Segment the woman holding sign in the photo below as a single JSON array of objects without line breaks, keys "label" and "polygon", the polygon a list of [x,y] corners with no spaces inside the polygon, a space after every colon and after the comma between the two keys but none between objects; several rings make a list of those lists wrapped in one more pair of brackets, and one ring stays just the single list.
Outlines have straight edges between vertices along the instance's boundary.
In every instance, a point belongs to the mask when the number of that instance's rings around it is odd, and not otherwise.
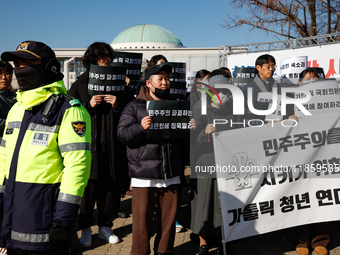
[{"label": "woman holding sign", "polygon": [[[191,167],[191,172],[192,194],[193,198],[191,202],[191,221],[190,230],[199,236],[200,245],[198,254],[201,255],[209,254],[208,240],[221,240],[221,218],[218,199],[217,178],[216,172],[210,172],[211,166],[215,166],[215,159],[213,143],[213,135],[218,132],[238,128],[241,121],[241,117],[233,114],[232,98],[228,89],[219,89],[215,88],[215,84],[228,84],[230,76],[224,70],[217,69],[209,74],[209,83],[205,85],[207,92],[214,94],[213,98],[208,97],[207,104],[207,115],[201,115],[201,109],[204,104],[196,103],[193,109],[193,115],[196,121],[195,136],[190,139],[195,142],[194,155],[190,156],[195,165]],[[218,125],[213,124],[215,119],[226,119],[228,124]],[[236,124],[229,125],[232,121]]]},{"label": "woman holding sign", "polygon": [[79,227],[82,231],[82,235],[79,243],[86,248],[92,246],[91,230],[90,228],[93,224],[93,212],[95,204],[97,202],[99,232],[98,237],[105,240],[110,243],[119,243],[119,238],[112,231],[113,221],[117,216],[119,208],[121,193],[121,184],[127,174],[127,161],[125,152],[125,148],[117,139],[117,126],[121,111],[123,108],[121,97],[110,94],[96,94],[91,89],[89,82],[90,66],[100,69],[98,67],[109,67],[114,57],[114,52],[110,45],[102,42],[96,42],[88,47],[82,59],[86,72],[79,76],[76,82],[75,81],[67,94],[79,100],[91,115],[92,135],[92,144],[91,151],[92,158],[90,178],[84,194],[80,208],[79,219]]}]

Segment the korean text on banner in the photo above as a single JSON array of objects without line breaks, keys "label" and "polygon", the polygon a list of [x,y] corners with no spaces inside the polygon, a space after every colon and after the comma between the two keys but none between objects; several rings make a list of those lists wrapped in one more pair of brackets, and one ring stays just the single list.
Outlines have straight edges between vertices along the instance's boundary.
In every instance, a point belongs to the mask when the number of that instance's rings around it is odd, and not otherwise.
[{"label": "korean text on banner", "polygon": [[265,125],[260,128],[245,128],[217,133],[213,136],[216,165],[216,170],[225,169],[227,171],[217,171],[219,192],[220,192],[223,224],[225,239],[229,241],[299,225],[340,219],[340,162],[340,112],[325,114],[301,119],[296,127],[283,126],[279,123]]}]

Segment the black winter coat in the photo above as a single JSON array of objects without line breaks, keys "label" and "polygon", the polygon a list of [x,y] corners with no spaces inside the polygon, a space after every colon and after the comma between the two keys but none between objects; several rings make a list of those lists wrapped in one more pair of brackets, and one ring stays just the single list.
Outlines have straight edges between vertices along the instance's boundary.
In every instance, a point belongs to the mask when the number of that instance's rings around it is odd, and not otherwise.
[{"label": "black winter coat", "polygon": [[[212,135],[205,135],[205,129],[208,124],[213,124],[215,119],[225,120],[229,121],[225,124],[217,124],[215,134],[219,132],[240,128],[242,128],[243,117],[239,115],[233,115],[232,99],[227,102],[224,107],[220,108],[216,108],[211,105],[211,100],[209,100],[207,106],[207,115],[201,115],[201,103],[196,103],[193,110],[193,116],[196,121],[196,127],[195,132],[191,133],[192,144],[194,148],[194,155],[191,155],[194,164],[193,169],[197,166],[216,166],[215,161],[213,140]],[[215,174],[208,174],[209,177],[215,177]],[[198,175],[206,175],[201,173]]]},{"label": "black winter coat", "polygon": [[98,156],[102,151],[101,134],[102,128],[100,128],[102,121],[102,115],[104,115],[106,120],[106,125],[105,130],[107,142],[107,150],[110,175],[112,180],[121,180],[121,177],[127,177],[127,161],[125,147],[117,138],[117,127],[121,111],[124,106],[124,99],[120,98],[117,98],[119,106],[117,110],[113,109],[111,105],[104,102],[100,105],[94,108],[90,104],[91,96],[88,95],[89,70],[79,76],[77,80],[72,85],[67,94],[79,100],[90,114],[91,118],[92,136],[92,144],[91,149],[92,157],[90,179],[97,179],[98,171],[108,170],[106,169],[98,169],[99,164],[98,161]]},{"label": "black winter coat", "polygon": [[[252,100],[254,108],[260,110],[267,110],[269,105],[269,103],[265,102],[259,102],[258,99],[258,95],[261,91],[260,87],[258,86],[262,83],[268,92],[272,92],[273,85],[274,86],[276,86],[278,95],[281,95],[281,90],[284,86],[280,84],[276,83],[276,81],[272,78],[270,79],[268,84],[257,75],[256,75],[253,81],[249,83],[242,87],[243,95],[244,93],[245,110],[245,114],[244,118],[247,120],[253,119],[254,120],[258,119],[261,120],[265,120],[265,116],[263,115],[258,115],[251,113],[247,104],[248,100],[248,88],[252,88],[253,89],[252,94]],[[290,115],[294,115],[294,105],[288,104],[286,107],[286,113],[287,113],[283,118],[283,119],[287,119]],[[288,93],[287,96],[294,97],[292,94]]]},{"label": "black winter coat", "polygon": [[13,91],[9,90],[7,92],[2,90],[0,90],[0,137],[2,137],[4,131],[7,115],[9,111],[16,101],[16,95]]},{"label": "black winter coat", "polygon": [[143,99],[139,99],[145,90],[142,87],[138,98],[134,101],[130,102],[124,109],[120,117],[117,136],[120,141],[127,146],[128,168],[130,177],[161,179],[168,179],[180,175],[183,171],[183,167],[180,139],[146,139],[146,130],[144,130],[141,124],[141,120],[147,115],[146,108],[146,101]]}]

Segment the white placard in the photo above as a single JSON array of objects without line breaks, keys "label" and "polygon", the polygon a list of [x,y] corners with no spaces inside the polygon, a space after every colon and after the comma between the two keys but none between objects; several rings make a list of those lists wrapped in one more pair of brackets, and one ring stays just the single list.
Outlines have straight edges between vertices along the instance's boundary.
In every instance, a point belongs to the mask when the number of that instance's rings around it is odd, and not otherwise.
[{"label": "white placard", "polygon": [[288,86],[298,85],[299,83],[299,74],[304,70],[307,68],[308,60],[307,56],[299,56],[297,57],[293,57],[282,60],[279,67],[280,69],[280,73],[282,80],[281,79],[281,84]]}]

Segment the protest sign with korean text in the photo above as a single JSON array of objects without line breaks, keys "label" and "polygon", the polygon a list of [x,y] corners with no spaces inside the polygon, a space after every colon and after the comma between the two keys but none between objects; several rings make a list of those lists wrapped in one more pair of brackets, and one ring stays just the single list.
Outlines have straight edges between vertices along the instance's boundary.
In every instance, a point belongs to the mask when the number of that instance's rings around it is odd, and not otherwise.
[{"label": "protest sign with korean text", "polygon": [[307,64],[308,58],[307,56],[296,56],[298,57],[293,57],[286,59],[285,59],[280,62],[280,72],[282,79],[281,83],[286,86],[289,86],[298,85],[299,81],[299,75],[303,70],[307,68]]},{"label": "protest sign with korean text", "polygon": [[318,77],[321,79],[325,79],[325,75],[324,70],[322,67],[313,67],[317,72],[318,73]]},{"label": "protest sign with korean text", "polygon": [[97,95],[103,95],[107,94],[114,95],[124,95],[125,87],[125,69],[126,68],[122,67],[100,66],[91,64],[89,74],[88,93],[90,96]]},{"label": "protest sign with korean text", "polygon": [[174,62],[162,62],[161,65],[170,65],[172,68],[172,72],[169,76],[170,80],[170,95],[179,99],[183,100],[185,96],[186,90],[186,63]]},{"label": "protest sign with korean text", "polygon": [[118,66],[125,67],[126,69],[126,75],[130,80],[130,85],[131,89],[135,89],[137,84],[140,80],[140,75],[142,60],[143,54],[141,53],[133,53],[116,51],[115,53],[116,57],[113,61],[111,65],[112,66]]},{"label": "protest sign with korean text", "polygon": [[[308,103],[303,104],[304,106],[311,114],[313,116],[326,113],[336,112],[340,111],[340,90],[338,86],[337,82],[334,78],[327,79],[321,79],[305,83],[298,88],[309,90],[311,97]],[[300,118],[305,117],[301,110],[295,107],[295,115]],[[295,93],[295,97],[296,99],[305,97],[304,95],[299,93]]]},{"label": "protest sign with korean text", "polygon": [[190,134],[190,128],[189,121],[192,115],[192,111],[190,109],[190,101],[160,100],[156,100],[154,101],[147,101],[147,114],[152,117],[152,122],[151,127],[147,131],[147,139],[157,139],[161,138],[165,139],[170,138],[189,138]]},{"label": "protest sign with korean text", "polygon": [[249,83],[252,82],[256,74],[256,68],[254,67],[237,67],[234,72],[233,83],[234,85],[240,87],[240,88]]}]

